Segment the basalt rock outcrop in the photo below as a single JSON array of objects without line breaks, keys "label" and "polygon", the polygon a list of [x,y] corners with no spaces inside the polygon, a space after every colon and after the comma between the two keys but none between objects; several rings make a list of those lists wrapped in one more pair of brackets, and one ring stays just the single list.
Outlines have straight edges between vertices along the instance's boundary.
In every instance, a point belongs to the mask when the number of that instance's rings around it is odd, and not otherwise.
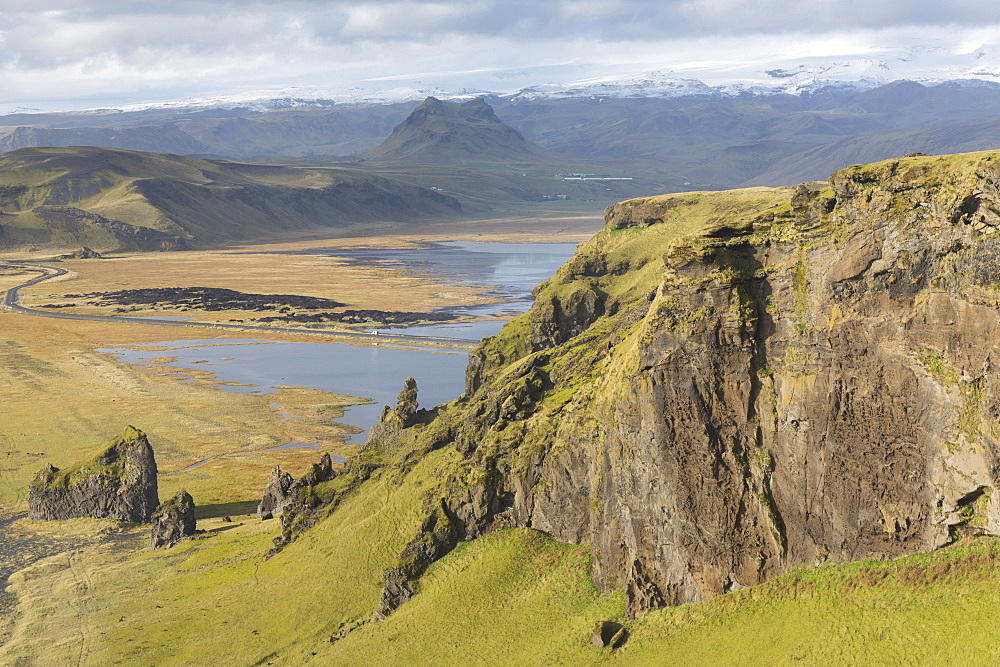
[{"label": "basalt rock outcrop", "polygon": [[195,505],[192,497],[185,491],[181,491],[169,500],[160,505],[152,517],[150,549],[169,548],[178,542],[183,537],[195,534],[196,529]]},{"label": "basalt rock outcrop", "polygon": [[283,511],[288,499],[289,494],[295,481],[289,473],[282,471],[278,466],[271,471],[262,494],[262,498],[257,510],[257,516],[263,520],[270,519]]},{"label": "basalt rock outcrop", "polygon": [[63,471],[50,465],[36,475],[29,488],[29,517],[33,519],[111,518],[132,522],[149,522],[159,503],[157,492],[157,468],[152,448],[143,432],[130,426],[93,459]]},{"label": "basalt rock outcrop", "polygon": [[[300,478],[289,483],[290,475],[277,468],[272,472],[257,514],[263,519],[271,518],[275,512],[281,511],[281,534],[273,539],[274,548],[268,554],[274,554],[335,509],[343,495],[368,478],[370,470],[362,456],[357,457],[340,469],[334,469],[331,456],[325,452],[318,463],[313,463]],[[266,511],[270,506],[270,514]]]},{"label": "basalt rock outcrop", "polygon": [[397,445],[397,441],[402,431],[418,424],[424,424],[432,420],[436,413],[432,410],[419,409],[418,398],[418,389],[416,381],[412,376],[404,380],[404,386],[397,398],[397,404],[393,407],[385,405],[377,423],[370,428],[365,445],[365,449],[382,448],[391,448]]},{"label": "basalt rock outcrop", "polygon": [[671,195],[627,202],[608,208],[606,228],[578,250],[576,257],[536,291],[535,307],[472,352],[464,397],[439,409],[436,419],[411,431],[418,451],[453,447],[461,454],[429,504],[427,524],[386,574],[381,615],[413,594],[412,579],[455,543],[506,526],[531,526],[567,543],[591,543],[594,581],[605,590],[624,589],[630,617],[654,607],[698,601],[773,578],[798,563],[883,558],[938,548],[964,534],[1000,534],[1000,321],[1000,152],[939,157],[917,156],[836,171],[828,182],[785,188]]}]

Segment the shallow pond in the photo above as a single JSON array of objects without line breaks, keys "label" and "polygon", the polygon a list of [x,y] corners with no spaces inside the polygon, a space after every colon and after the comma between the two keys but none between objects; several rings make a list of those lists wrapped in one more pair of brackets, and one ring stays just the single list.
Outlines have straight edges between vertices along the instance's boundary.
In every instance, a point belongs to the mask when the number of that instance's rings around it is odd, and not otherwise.
[{"label": "shallow pond", "polygon": [[[349,407],[341,421],[366,430],[375,423],[384,405],[394,405],[406,377],[417,379],[419,405],[429,408],[456,398],[463,390],[468,353],[442,348],[369,346],[344,343],[318,343],[216,338],[197,340],[167,341],[145,346],[106,348],[98,351],[110,354],[122,362],[211,372],[220,384],[212,385],[219,390],[246,393],[272,394],[280,386],[308,387],[336,393],[373,399],[376,403]],[[366,432],[351,437],[348,442],[364,443]]]}]

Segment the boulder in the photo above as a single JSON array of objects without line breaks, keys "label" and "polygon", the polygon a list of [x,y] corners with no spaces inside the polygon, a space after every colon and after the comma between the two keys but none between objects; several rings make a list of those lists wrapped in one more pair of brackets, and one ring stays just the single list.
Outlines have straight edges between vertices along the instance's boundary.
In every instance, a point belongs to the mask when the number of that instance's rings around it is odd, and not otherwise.
[{"label": "boulder", "polygon": [[129,425],[120,436],[111,442],[92,460],[61,470],[50,464],[36,475],[29,488],[29,518],[48,520],[86,517],[99,518],[111,518],[132,522],[149,522],[158,505],[157,482],[157,470],[153,452],[145,433]]},{"label": "boulder", "polygon": [[173,497],[159,506],[152,518],[150,549],[153,550],[164,547],[170,547],[177,543],[182,537],[194,534],[196,530],[195,505],[191,496],[185,491],[181,491]]},{"label": "boulder", "polygon": [[85,246],[71,255],[72,258],[81,259],[103,259],[102,255],[88,247]]}]

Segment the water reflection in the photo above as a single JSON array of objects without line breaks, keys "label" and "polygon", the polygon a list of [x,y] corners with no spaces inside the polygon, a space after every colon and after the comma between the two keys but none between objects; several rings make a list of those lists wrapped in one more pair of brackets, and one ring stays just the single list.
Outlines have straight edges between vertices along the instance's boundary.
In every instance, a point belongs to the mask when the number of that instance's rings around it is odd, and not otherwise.
[{"label": "water reflection", "polygon": [[[456,398],[463,390],[467,353],[437,348],[368,346],[344,343],[318,343],[236,339],[213,339],[189,341],[169,341],[145,347],[103,349],[125,363],[145,364],[168,353],[173,359],[159,365],[195,370],[208,363],[219,384],[214,386],[223,391],[269,393],[281,386],[305,387],[372,399],[375,403],[350,407],[341,420],[364,430],[361,434],[351,437],[348,442],[361,443],[381,412],[383,405],[393,405],[406,377],[412,376],[418,381],[420,406],[431,407]],[[483,293],[501,299],[501,303],[443,309],[452,314],[485,318],[477,322],[379,328],[379,332],[476,339],[497,333],[507,319],[530,308],[530,292],[539,283],[549,278],[575,251],[574,243],[482,243],[454,241],[424,244],[414,248],[317,248],[295,251],[278,251],[278,254],[309,254],[336,257],[353,264],[391,266],[444,284],[483,286]]]},{"label": "water reflection", "polygon": [[387,328],[379,327],[379,331],[417,335],[477,339],[496,334],[508,319],[529,309],[531,304],[530,294],[536,285],[546,280],[573,255],[576,245],[572,243],[479,243],[467,241],[451,241],[423,244],[414,248],[317,248],[284,252],[335,257],[351,264],[365,266],[390,266],[443,284],[485,286],[482,294],[500,299],[501,303],[443,308],[438,311],[461,316],[488,318],[475,322],[439,324]]},{"label": "water reflection", "polygon": [[362,428],[366,432],[350,437],[349,442],[364,442],[367,429],[376,422],[384,404],[393,405],[406,377],[412,376],[418,381],[420,406],[429,407],[452,400],[463,391],[467,353],[448,349],[417,347],[408,348],[376,347],[344,343],[318,343],[216,338],[199,340],[166,341],[147,346],[109,348],[98,350],[129,364],[155,364],[163,367],[202,371],[206,362],[211,364],[211,372],[218,383],[212,386],[222,391],[267,394],[283,386],[304,387],[373,399],[376,403],[349,407],[341,421]]}]

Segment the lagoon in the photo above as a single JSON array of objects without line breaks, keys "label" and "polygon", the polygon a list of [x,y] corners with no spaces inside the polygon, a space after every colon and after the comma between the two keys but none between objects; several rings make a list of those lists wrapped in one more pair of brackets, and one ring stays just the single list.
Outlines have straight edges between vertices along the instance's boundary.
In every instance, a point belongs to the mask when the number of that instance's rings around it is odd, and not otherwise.
[{"label": "lagoon", "polygon": [[[112,355],[121,362],[211,372],[219,383],[210,385],[222,391],[268,394],[283,386],[305,387],[371,399],[375,403],[348,407],[342,421],[366,430],[375,423],[384,405],[394,405],[406,378],[412,376],[418,381],[420,406],[431,407],[454,399],[463,392],[468,353],[440,348],[371,346],[358,344],[272,341],[257,339],[213,338],[197,340],[166,341],[146,346],[115,347],[97,350]],[[348,442],[363,443],[366,432],[350,437]]]},{"label": "lagoon", "polygon": [[325,247],[283,252],[290,254],[322,255],[337,258],[352,264],[366,266],[387,266],[443,284],[484,286],[483,294],[497,298],[498,303],[473,306],[444,308],[437,311],[462,316],[481,318],[477,321],[386,328],[378,327],[379,332],[423,336],[477,339],[496,334],[511,317],[524,312],[531,307],[531,290],[549,277],[575,253],[576,243],[479,243],[468,241],[448,241],[422,244],[406,248],[339,248]]},{"label": "lagoon", "polygon": [[[368,428],[375,424],[385,404],[393,406],[407,376],[417,379],[419,404],[426,409],[458,397],[463,392],[468,353],[449,349],[414,346],[367,345],[354,343],[291,342],[219,337],[210,339],[167,341],[145,346],[116,347],[99,350],[129,364],[155,364],[169,367],[212,372],[219,390],[267,394],[282,386],[306,387],[370,399],[374,403],[349,407],[341,421],[363,429],[362,433],[349,437],[349,443],[364,443]],[[424,244],[408,248],[317,248],[292,252],[296,254],[321,254],[360,264],[388,266],[446,284],[478,285],[501,302],[480,306],[453,308],[447,312],[483,318],[475,322],[380,328],[379,332],[475,339],[495,334],[511,316],[524,312],[531,304],[530,291],[539,283],[549,278],[575,251],[574,243],[480,243],[456,241]]]}]

